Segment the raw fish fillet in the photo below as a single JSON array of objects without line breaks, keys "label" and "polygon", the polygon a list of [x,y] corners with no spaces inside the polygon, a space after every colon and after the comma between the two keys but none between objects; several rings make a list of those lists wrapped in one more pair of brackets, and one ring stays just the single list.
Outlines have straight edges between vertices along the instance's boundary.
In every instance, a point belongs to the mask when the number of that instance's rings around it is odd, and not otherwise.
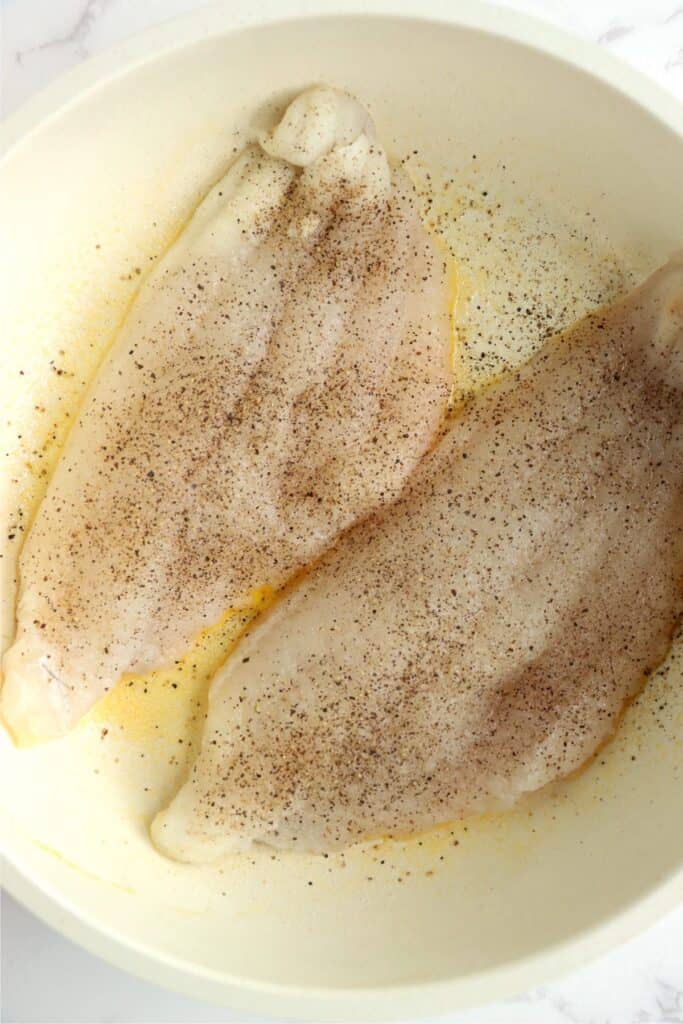
[{"label": "raw fish fillet", "polygon": [[579,767],[614,730],[625,702],[666,654],[680,613],[683,545],[683,254],[618,304],[589,316],[471,403],[411,478],[398,502],[353,529],[253,627],[213,682],[202,748],[187,782],[152,827],[159,849],[178,859],[199,862],[261,842],[284,848],[324,852],[379,835],[411,833],[473,812],[499,808]]},{"label": "raw fish fillet", "polygon": [[421,225],[411,184],[400,170],[391,170],[365,110],[347,94],[321,86],[297,97],[271,135],[247,149],[210,193],[140,293],[83,406],[21,554],[17,636],[4,661],[3,715],[19,740],[40,740],[66,732],[125,673],[148,672],[185,654],[197,634],[264,585],[277,586],[324,551],[339,532],[395,496],[439,429],[448,399],[450,342],[445,264]]}]

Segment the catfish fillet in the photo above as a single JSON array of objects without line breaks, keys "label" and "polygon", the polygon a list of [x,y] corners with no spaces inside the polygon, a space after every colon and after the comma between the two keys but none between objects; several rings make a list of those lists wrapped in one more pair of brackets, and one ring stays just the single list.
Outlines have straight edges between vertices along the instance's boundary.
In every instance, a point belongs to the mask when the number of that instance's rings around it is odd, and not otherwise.
[{"label": "catfish fillet", "polygon": [[65,733],[124,673],[149,671],[185,654],[196,635],[263,585],[277,586],[321,553],[343,529],[395,497],[442,424],[449,390],[449,325],[445,265],[422,227],[411,185],[400,170],[391,170],[364,108],[346,94],[320,86],[297,97],[272,135],[247,150],[204,200],[182,234],[142,290],[86,400],[22,552],[16,641],[6,657],[2,712],[18,739],[38,740]]},{"label": "catfish fillet", "polygon": [[200,862],[259,841],[279,847],[323,852],[374,836],[417,831],[471,812],[500,808],[580,766],[614,730],[625,701],[666,654],[681,608],[680,576],[683,538],[683,258],[667,265],[628,298],[583,320],[469,405],[415,473],[398,502],[347,533],[298,586],[292,587],[241,643],[214,681],[201,752],[185,786],[152,826],[158,848],[178,859]]}]

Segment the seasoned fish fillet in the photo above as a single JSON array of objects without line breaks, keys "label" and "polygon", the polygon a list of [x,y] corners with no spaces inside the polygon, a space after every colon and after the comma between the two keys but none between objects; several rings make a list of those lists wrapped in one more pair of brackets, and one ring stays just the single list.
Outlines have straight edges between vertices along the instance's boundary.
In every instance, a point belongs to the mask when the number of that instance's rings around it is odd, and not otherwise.
[{"label": "seasoned fish fillet", "polygon": [[681,607],[680,569],[683,552],[683,255],[618,304],[587,317],[465,408],[444,439],[419,466],[398,502],[347,533],[298,586],[293,586],[241,643],[213,683],[201,753],[185,786],[152,826],[158,848],[181,860],[204,861],[259,841],[286,848],[325,852],[371,836],[417,831],[473,811],[498,808],[580,766],[613,731],[625,701],[666,654]]},{"label": "seasoned fish fillet", "polygon": [[391,170],[365,110],[348,95],[321,86],[298,97],[273,133],[246,151],[205,199],[178,240],[142,289],[86,400],[21,554],[17,639],[5,658],[2,712],[19,739],[41,739],[64,733],[126,672],[146,672],[185,654],[196,634],[263,585],[277,586],[325,549],[339,532],[395,496],[441,426],[448,396],[450,347],[445,266],[421,225],[412,188],[400,170]]}]

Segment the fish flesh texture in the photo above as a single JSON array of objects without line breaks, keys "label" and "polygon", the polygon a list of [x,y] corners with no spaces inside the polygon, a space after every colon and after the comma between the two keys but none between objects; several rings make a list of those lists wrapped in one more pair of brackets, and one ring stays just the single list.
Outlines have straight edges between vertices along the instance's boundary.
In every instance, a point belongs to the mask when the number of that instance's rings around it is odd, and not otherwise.
[{"label": "fish flesh texture", "polygon": [[197,634],[265,585],[276,588],[327,548],[339,532],[395,497],[442,425],[450,388],[450,333],[446,263],[421,224],[413,188],[400,168],[391,168],[365,109],[352,96],[318,86],[296,97],[273,132],[247,148],[203,201],[178,239],[144,284],[88,394],[21,553],[16,638],[4,661],[3,714],[18,740],[35,741],[64,734],[125,673],[146,673],[186,654]]},{"label": "fish flesh texture", "polygon": [[508,807],[523,794],[576,770],[614,732],[624,705],[666,654],[681,611],[681,560],[683,553],[683,253],[620,302],[586,317],[464,407],[448,432],[416,470],[398,501],[343,535],[335,546],[256,623],[213,681],[201,752],[178,796],[153,821],[152,837],[160,850],[180,860],[202,863],[257,842],[288,849],[327,852],[371,837],[411,833],[475,812]]}]

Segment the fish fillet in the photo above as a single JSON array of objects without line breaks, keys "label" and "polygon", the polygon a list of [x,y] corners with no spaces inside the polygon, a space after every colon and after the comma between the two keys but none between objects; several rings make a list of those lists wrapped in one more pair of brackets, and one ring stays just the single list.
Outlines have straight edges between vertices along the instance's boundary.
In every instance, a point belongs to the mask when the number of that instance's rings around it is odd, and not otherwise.
[{"label": "fish fillet", "polygon": [[411,184],[399,169],[391,170],[364,108],[346,94],[321,86],[296,98],[273,133],[247,149],[207,197],[140,293],[87,397],[21,554],[17,636],[5,659],[2,713],[19,739],[42,739],[64,733],[125,673],[150,671],[184,654],[198,633],[263,585],[278,586],[327,547],[338,532],[394,497],[439,430],[448,396],[450,347],[445,264],[421,225]]},{"label": "fish fillet", "polygon": [[471,403],[413,475],[398,502],[347,533],[298,586],[293,586],[248,634],[213,682],[201,752],[184,787],[152,826],[158,848],[177,859],[202,862],[258,841],[280,847],[324,852],[369,837],[420,830],[468,813],[507,806],[522,795],[578,768],[613,731],[625,701],[666,654],[681,608],[680,570],[683,553],[683,256],[658,272],[633,294],[607,310],[590,315]]}]

